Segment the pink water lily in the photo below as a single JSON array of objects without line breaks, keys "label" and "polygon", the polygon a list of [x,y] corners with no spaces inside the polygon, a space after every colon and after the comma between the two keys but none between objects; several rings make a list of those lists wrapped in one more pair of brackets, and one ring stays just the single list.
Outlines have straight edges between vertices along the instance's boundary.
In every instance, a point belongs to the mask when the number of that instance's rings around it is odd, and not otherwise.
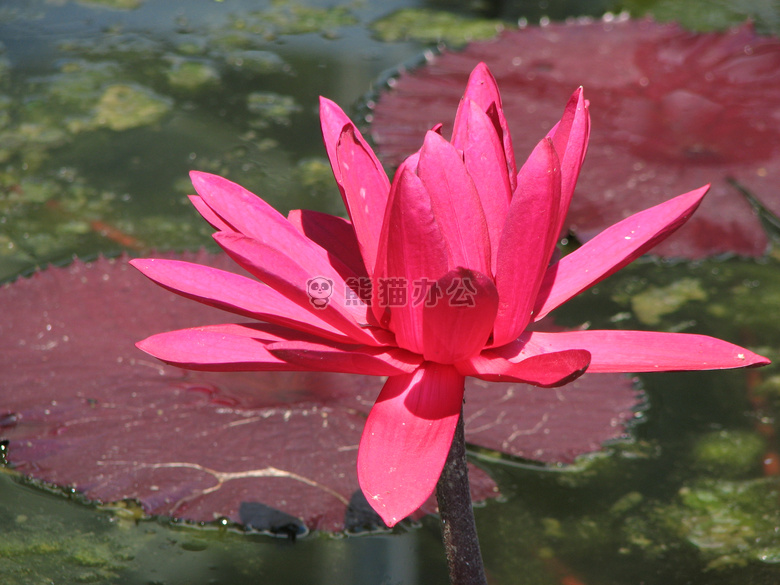
[{"label": "pink water lily", "polygon": [[473,72],[457,112],[452,139],[448,141],[434,129],[426,134],[421,149],[401,164],[391,185],[383,168],[357,128],[334,102],[321,99],[321,120],[326,150],[351,221],[311,211],[292,211],[286,219],[261,199],[224,178],[193,171],[194,206],[217,230],[213,238],[251,277],[180,261],[153,259],[131,261],[146,276],[176,293],[253,320],[249,322],[195,328],[158,334],[138,343],[139,348],[168,363],[201,370],[310,370],[369,374],[389,377],[368,416],[358,451],[358,479],[368,501],[390,527],[414,511],[432,494],[443,468],[464,400],[464,376],[491,381],[519,381],[543,387],[565,384],[585,372],[634,372],[734,368],[766,364],[769,360],[729,343],[701,335],[631,331],[539,332],[528,327],[571,298],[631,262],[682,225],[703,199],[707,186],[679,196],[620,222],[557,262],[553,255],[586,150],[590,120],[582,89],[574,92],[559,123],[542,139],[518,172],[497,86],[486,66],[480,63]]}]

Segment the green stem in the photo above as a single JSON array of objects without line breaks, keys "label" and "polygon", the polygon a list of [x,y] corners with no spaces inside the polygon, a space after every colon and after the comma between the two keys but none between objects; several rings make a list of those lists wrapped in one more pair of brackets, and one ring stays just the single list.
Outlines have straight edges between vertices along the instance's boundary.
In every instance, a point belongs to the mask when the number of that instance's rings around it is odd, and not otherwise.
[{"label": "green stem", "polygon": [[437,497],[442,528],[442,534],[449,570],[451,585],[487,585],[479,544],[472,504],[467,464],[463,417],[461,412],[446,463],[437,485]]}]

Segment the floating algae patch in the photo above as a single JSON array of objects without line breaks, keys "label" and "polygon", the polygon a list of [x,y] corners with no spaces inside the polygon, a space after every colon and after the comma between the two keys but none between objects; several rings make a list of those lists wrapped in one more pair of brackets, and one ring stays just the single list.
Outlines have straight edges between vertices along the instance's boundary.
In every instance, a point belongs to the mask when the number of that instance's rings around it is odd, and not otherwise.
[{"label": "floating algae patch", "polygon": [[[630,574],[638,567],[647,567],[648,561],[669,568],[695,563],[706,571],[717,571],[749,566],[772,566],[780,562],[780,508],[777,504],[780,493],[780,478],[763,478],[740,481],[717,479],[699,479],[682,486],[669,502],[661,502],[636,490],[628,491],[611,501],[600,502],[607,506],[595,505],[591,513],[555,515],[543,518],[544,538],[559,555],[587,559],[606,550],[616,551],[614,563],[627,562],[622,570]],[[639,582],[627,578],[624,582]]]},{"label": "floating algae patch", "polygon": [[178,216],[150,215],[135,219],[119,218],[112,224],[114,228],[138,241],[143,243],[144,247],[153,248],[163,248],[177,250],[196,249],[200,247],[214,248],[210,236],[214,231],[207,223],[199,221],[185,208],[185,212]]},{"label": "floating algae patch", "polygon": [[236,50],[231,52],[226,55],[226,63],[234,69],[249,72],[256,74],[266,74],[282,72],[289,72],[291,68],[279,55],[271,51],[247,49],[248,50]]},{"label": "floating algae patch", "polygon": [[282,35],[293,35],[309,33],[318,33],[327,38],[337,38],[339,28],[355,25],[358,21],[348,5],[338,5],[327,8],[322,8],[306,6],[293,2],[275,1],[268,10],[250,12],[239,16],[233,16],[231,24],[232,28],[238,31],[245,31],[263,38],[268,41]]},{"label": "floating algae patch", "polygon": [[143,4],[144,0],[77,0],[79,4],[86,6],[107,8],[119,10],[133,10],[138,8]]},{"label": "floating algae patch", "polygon": [[676,520],[684,538],[697,548],[710,569],[745,565],[751,562],[775,564],[780,557],[780,533],[777,529],[780,524],[780,478],[768,478],[745,481],[706,480],[681,489],[679,493],[679,504],[671,514]]},{"label": "floating algae patch", "polygon": [[47,159],[50,150],[67,144],[70,138],[67,132],[47,122],[27,122],[23,121],[0,130],[0,163],[14,163],[20,165],[27,173],[36,171]]},{"label": "floating algae patch", "polygon": [[692,464],[695,469],[706,475],[732,479],[742,478],[755,472],[760,471],[762,459],[766,449],[766,444],[763,438],[755,432],[744,430],[721,430],[707,433],[697,438],[692,450]]},{"label": "floating algae patch", "polygon": [[481,40],[493,38],[505,28],[504,23],[498,20],[476,19],[472,17],[461,16],[449,12],[432,10],[423,8],[405,8],[372,23],[370,28],[378,39],[387,42],[393,42],[413,40],[422,42],[433,43],[443,42],[457,46],[463,45],[474,40]]},{"label": "floating algae patch", "polygon": [[255,128],[264,128],[271,124],[286,125],[290,125],[293,114],[302,111],[301,106],[297,103],[293,97],[279,94],[274,92],[252,92],[247,99],[247,106],[249,111],[258,117],[250,121],[250,125]]},{"label": "floating algae patch", "polygon": [[7,172],[0,174],[0,183],[6,186],[0,190],[0,225],[3,237],[0,243],[0,279],[8,278],[19,271],[52,261],[62,261],[88,247],[109,251],[122,249],[120,244],[107,238],[100,230],[111,223],[111,218],[119,214],[117,195],[110,191],[99,190],[92,187],[71,170],[62,168],[60,178],[43,178],[39,175],[26,176],[22,173]]},{"label": "floating algae patch", "polygon": [[[739,259],[698,261],[694,263],[677,263],[657,261],[639,261],[573,299],[556,311],[556,322],[561,325],[582,326],[583,304],[587,304],[590,328],[623,329],[651,328],[655,330],[680,331],[710,335],[742,344],[776,346],[780,312],[780,262],[770,258],[754,261]],[[751,331],[751,340],[743,340],[745,330]]]},{"label": "floating algae patch", "polygon": [[[68,514],[51,513],[63,508],[60,498],[41,493],[36,494],[12,489],[9,475],[0,472],[1,489],[4,497],[0,502],[0,523],[3,527],[3,535],[0,541],[0,581],[5,585],[21,585],[51,583],[109,583],[115,581],[121,572],[127,568],[141,542],[134,543],[112,529],[109,516],[95,517],[90,509],[71,507]],[[19,506],[18,498],[34,497],[37,506]]]},{"label": "floating algae patch", "polygon": [[64,52],[72,53],[82,57],[97,58],[97,57],[118,59],[123,62],[127,59],[156,59],[164,53],[164,45],[159,41],[139,33],[129,32],[123,32],[119,29],[112,29],[98,37],[76,38],[65,39],[58,43],[58,49]]},{"label": "floating algae patch", "polygon": [[685,277],[665,287],[651,287],[632,297],[631,302],[632,310],[641,323],[648,325],[656,325],[661,322],[661,317],[674,312],[682,308],[690,301],[704,301],[708,298],[699,279]]},{"label": "floating algae patch", "polygon": [[79,59],[65,61],[60,68],[60,72],[40,80],[45,89],[46,98],[54,99],[60,106],[70,106],[78,111],[82,111],[96,102],[100,95],[103,87],[107,84],[115,81],[121,74],[121,67],[113,61],[92,62]]},{"label": "floating algae patch", "polygon": [[172,108],[172,102],[169,98],[161,96],[146,88],[133,84],[115,84],[107,87],[99,100],[95,109],[95,120],[98,125],[107,127],[116,131],[120,131],[141,126],[152,124],[160,120]]},{"label": "floating algae patch", "polygon": [[327,160],[323,158],[310,158],[299,161],[296,167],[297,175],[302,186],[309,195],[314,197],[323,196],[327,196],[334,193],[333,174],[331,167]]},{"label": "floating algae patch", "polygon": [[662,22],[673,21],[678,22],[687,29],[698,31],[724,30],[730,27],[738,26],[749,20],[755,24],[758,31],[764,33],[780,33],[780,5],[776,2],[764,0],[741,0],[737,2],[725,2],[721,0],[687,0],[683,2],[676,0],[662,0],[651,2],[644,0],[627,0],[621,3],[622,7],[637,16],[649,11],[655,19]]},{"label": "floating algae patch", "polygon": [[[22,121],[17,126],[6,130],[25,142],[17,146],[29,149],[29,145],[41,145],[49,148],[60,146],[78,133],[104,127],[119,131],[155,123],[172,108],[172,100],[136,83],[123,81],[122,68],[112,61],[90,62],[83,60],[71,60],[62,64],[60,72],[40,79],[36,84],[40,89],[24,100],[20,106],[18,114]],[[36,132],[23,132],[25,128],[39,128]]]},{"label": "floating algae patch", "polygon": [[220,80],[220,75],[218,70],[209,63],[201,60],[177,58],[179,59],[171,59],[171,64],[166,73],[167,78],[170,85],[175,88],[191,91],[195,91],[217,85]]}]

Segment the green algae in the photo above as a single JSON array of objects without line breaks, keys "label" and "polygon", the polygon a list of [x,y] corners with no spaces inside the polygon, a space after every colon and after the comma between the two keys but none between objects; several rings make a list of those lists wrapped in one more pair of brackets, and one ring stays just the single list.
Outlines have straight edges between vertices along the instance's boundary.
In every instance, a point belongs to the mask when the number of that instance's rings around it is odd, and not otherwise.
[{"label": "green algae", "polygon": [[[3,526],[3,537],[0,541],[0,581],[4,584],[113,582],[121,572],[129,567],[128,560],[133,557],[141,541],[132,542],[112,535],[107,515],[87,523],[82,521],[75,524],[62,517],[48,513],[59,502],[54,498],[40,493],[37,497],[38,506],[25,508],[24,513],[14,512],[16,498],[0,503],[0,520]],[[4,492],[8,494],[9,473],[0,472]],[[80,515],[78,510],[73,516],[84,516],[89,511],[85,509]]]},{"label": "green algae", "polygon": [[[195,211],[187,209],[187,213],[183,213],[179,216],[163,215],[149,215],[135,219],[119,218],[112,222],[112,227],[142,244],[146,248],[154,248],[163,246],[167,249],[178,250],[196,249],[205,246],[213,248],[209,237],[213,230],[206,222],[200,220]],[[190,185],[188,192],[193,190]]]},{"label": "green algae", "polygon": [[257,91],[249,94],[247,98],[247,109],[257,117],[250,121],[250,125],[254,128],[267,128],[270,124],[285,125],[290,125],[292,116],[303,109],[297,103],[293,97],[279,94],[274,92],[262,91]]},{"label": "green algae", "polygon": [[172,102],[169,98],[156,94],[153,90],[133,82],[121,82],[122,70],[118,64],[112,61],[91,62],[83,60],[69,60],[62,64],[60,73],[38,80],[37,85],[43,90],[28,96],[18,109],[19,123],[3,131],[5,150],[12,149],[23,150],[27,153],[55,148],[71,141],[74,135],[103,127],[118,131],[155,123],[171,110]]},{"label": "green algae", "polygon": [[661,22],[674,21],[691,30],[698,31],[724,30],[730,27],[741,25],[747,21],[753,22],[761,33],[780,33],[780,4],[771,0],[741,0],[737,2],[726,2],[722,0],[687,0],[683,2],[675,0],[623,0],[620,5],[635,15],[648,13]]},{"label": "green algae", "polygon": [[541,517],[543,543],[554,553],[583,558],[609,549],[643,567],[652,562],[673,566],[694,560],[706,571],[719,571],[752,565],[774,565],[780,557],[780,508],[777,504],[780,493],[780,478],[766,478],[735,480],[719,478],[697,478],[684,483],[669,500],[649,497],[640,490],[630,490],[612,499],[603,496],[592,512]]},{"label": "green algae", "polygon": [[316,197],[325,197],[334,193],[333,172],[329,163],[326,159],[320,158],[312,158],[299,161],[296,167],[296,174],[302,186],[307,192],[309,196]]},{"label": "green algae", "polygon": [[733,479],[741,478],[753,474],[761,469],[761,461],[766,449],[766,443],[764,439],[754,432],[745,430],[721,430],[707,433],[698,437],[691,451],[692,464],[697,471],[703,475]]},{"label": "green algae", "polygon": [[271,40],[283,35],[297,35],[309,33],[316,33],[327,38],[336,38],[341,28],[357,24],[357,19],[348,5],[337,5],[325,8],[313,7],[293,2],[276,0],[271,2],[271,7],[265,10],[248,12],[240,16],[231,16],[231,25],[234,30],[249,33],[267,40]]},{"label": "green algae", "polygon": [[751,562],[774,563],[774,558],[780,554],[780,534],[777,529],[780,524],[780,508],[777,504],[780,494],[780,478],[768,478],[743,481],[705,480],[681,488],[677,507],[665,510],[677,523],[676,527],[686,541],[695,546],[706,562],[709,569],[719,569],[731,566],[743,566]]},{"label": "green algae", "polygon": [[246,50],[238,49],[228,53],[225,58],[227,64],[231,67],[238,70],[249,72],[255,74],[266,74],[289,71],[290,67],[279,55],[273,52],[265,50],[247,49]]},{"label": "green algae", "polygon": [[116,131],[121,131],[158,122],[171,108],[171,100],[158,95],[146,88],[133,84],[113,84],[105,88],[96,105],[94,121],[97,126],[104,126]]},{"label": "green algae", "polygon": [[661,322],[661,317],[675,312],[684,307],[689,301],[704,301],[708,299],[700,281],[694,278],[682,278],[665,287],[651,287],[636,295],[631,298],[631,306],[634,313],[641,323],[645,325],[656,325]]},{"label": "green algae", "polygon": [[[104,35],[96,38],[92,37],[82,38],[70,38],[64,39],[58,43],[58,49],[63,52],[77,55],[82,58],[97,59],[114,59],[117,63],[124,62],[128,59],[156,59],[165,53],[165,45],[159,41],[144,35],[131,32],[109,31]],[[155,65],[154,61],[148,65]]]},{"label": "green algae", "polygon": [[[776,322],[771,316],[780,314],[780,262],[770,258],[758,260],[731,259],[725,260],[714,259],[688,263],[674,263],[658,261],[642,261],[635,263],[564,305],[557,314],[562,316],[558,322],[564,324],[581,325],[582,308],[577,305],[583,302],[591,305],[592,327],[631,329],[650,328],[657,330],[693,332],[718,336],[745,345],[746,341],[742,339],[745,330],[751,330],[750,345],[777,347]],[[610,315],[606,320],[598,315]]]},{"label": "green algae", "polygon": [[460,46],[475,40],[486,40],[494,37],[505,29],[505,24],[498,20],[478,19],[462,16],[448,12],[421,8],[406,8],[373,22],[370,27],[377,39],[387,42],[395,42],[407,40],[413,40],[428,43],[444,42],[456,46]]},{"label": "green algae", "polygon": [[108,8],[118,10],[134,10],[140,7],[145,0],[77,0],[79,4],[86,6]]},{"label": "green algae", "polygon": [[40,80],[44,86],[45,98],[55,100],[59,105],[73,108],[77,111],[82,111],[95,103],[101,94],[103,87],[119,78],[122,72],[120,65],[114,61],[106,60],[95,62],[79,59],[66,61],[61,65],[59,73]]},{"label": "green algae", "polygon": [[168,82],[172,87],[189,91],[198,91],[218,84],[220,80],[220,76],[219,72],[213,65],[199,60],[189,59],[172,59],[171,67],[166,71]]},{"label": "green algae", "polygon": [[594,486],[601,486],[623,481],[639,464],[645,464],[658,458],[659,454],[658,447],[652,442],[637,440],[638,441],[625,440],[602,450],[581,455],[575,459],[574,463],[561,467],[552,477],[556,485],[570,489],[594,488]]},{"label": "green algae", "polygon": [[35,172],[47,161],[50,149],[58,148],[68,143],[71,138],[64,129],[45,122],[21,121],[15,124],[10,124],[0,132],[0,163],[16,163],[28,172]]}]

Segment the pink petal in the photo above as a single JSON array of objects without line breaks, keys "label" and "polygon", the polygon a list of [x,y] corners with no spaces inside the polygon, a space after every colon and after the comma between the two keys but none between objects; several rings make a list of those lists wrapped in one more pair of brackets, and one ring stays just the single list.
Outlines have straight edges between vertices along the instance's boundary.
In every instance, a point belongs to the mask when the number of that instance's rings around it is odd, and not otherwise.
[{"label": "pink petal", "polygon": [[572,95],[564,110],[563,116],[558,124],[548,133],[548,137],[552,139],[561,164],[561,199],[558,234],[560,233],[563,225],[587,149],[590,131],[590,117],[588,107],[588,103],[584,98],[582,87],[579,87]]},{"label": "pink petal", "polygon": [[423,311],[429,285],[434,285],[436,280],[448,271],[448,258],[446,245],[432,209],[429,195],[422,181],[405,166],[401,166],[394,182],[391,203],[386,223],[389,227],[386,238],[386,262],[382,277],[374,279],[373,303],[375,307],[388,307],[391,315],[389,327],[395,334],[398,345],[418,354],[423,353]]},{"label": "pink petal", "polygon": [[[377,238],[380,233],[389,191],[390,184],[381,164],[358,130],[338,105],[326,98],[320,97],[320,116],[323,138],[330,163],[345,204],[354,225],[367,271],[372,275],[376,261]],[[361,188],[365,189],[364,196],[361,196]],[[345,163],[350,169],[342,169]]]},{"label": "pink petal", "polygon": [[481,201],[490,237],[491,251],[491,266],[495,267],[497,253],[512,194],[503,145],[501,143],[501,137],[493,123],[474,101],[464,98],[462,104],[466,120],[465,139],[462,146],[455,146],[463,151],[464,160],[468,173],[473,179]]},{"label": "pink petal", "polygon": [[426,360],[442,363],[455,363],[477,355],[484,347],[492,331],[499,300],[498,294],[491,278],[485,275],[462,268],[451,271],[437,281],[436,285],[441,295],[435,302],[423,304],[423,354]]},{"label": "pink petal", "polygon": [[411,373],[419,367],[422,361],[419,355],[397,348],[383,348],[338,344],[326,344],[301,341],[282,341],[267,346],[271,353],[285,362],[295,364],[309,370],[360,374],[365,375],[388,376]]},{"label": "pink petal", "polygon": [[382,518],[388,526],[393,526],[419,508],[433,492],[447,457],[461,409],[465,380],[453,367],[432,363],[424,363],[415,373],[390,377],[369,414],[359,446],[357,467],[359,483],[370,505]]},{"label": "pink petal", "polygon": [[342,132],[346,126],[353,125],[352,121],[349,118],[337,104],[327,98],[320,96],[319,101],[320,106],[319,111],[322,135],[328,157],[337,182],[340,186],[341,182],[341,176],[336,157],[336,147]]},{"label": "pink petal", "polygon": [[191,202],[196,209],[207,222],[219,231],[236,231],[228,224],[208,206],[204,200],[200,196],[194,195],[190,195],[189,198]]},{"label": "pink petal", "polygon": [[502,142],[510,185],[510,194],[516,187],[516,179],[517,171],[512,143],[507,122],[504,116],[501,98],[496,81],[485,63],[479,63],[473,70],[470,75],[466,89],[455,119],[452,142],[457,148],[463,150],[462,144],[465,139],[465,133],[467,114],[463,109],[467,100],[475,102],[482,111],[486,113],[493,123]]},{"label": "pink petal", "polygon": [[524,353],[554,352],[574,348],[586,350],[591,354],[590,372],[610,373],[617,372],[647,372],[725,369],[765,365],[770,363],[768,359],[725,341],[702,335],[691,334],[636,331],[615,331],[588,330],[555,333],[533,332],[523,336],[525,342]]},{"label": "pink petal", "polygon": [[[336,180],[341,190],[341,185],[342,179],[336,155],[336,150],[338,142],[345,127],[350,126],[354,128],[354,125],[350,119],[336,103],[324,97],[320,96],[319,101],[320,108],[319,110],[322,134],[327,154]],[[360,142],[365,144],[365,141],[357,128],[355,128],[355,135]]]},{"label": "pink petal", "polygon": [[543,387],[552,387],[564,385],[574,380],[585,372],[591,362],[591,357],[588,351],[577,349],[568,349],[560,351],[539,352],[518,362],[512,362],[493,350],[485,350],[482,354],[467,361],[457,364],[458,369],[462,374],[493,382],[521,382]]},{"label": "pink petal", "polygon": [[[309,280],[316,278],[329,279],[332,292],[317,314],[320,318],[357,342],[372,345],[382,345],[387,341],[385,331],[367,328],[369,316],[366,305],[352,295],[341,276],[326,262],[317,257],[236,234],[220,232],[213,236],[217,242],[240,266],[299,306],[317,308],[308,292]],[[383,336],[381,342],[377,335]]]},{"label": "pink petal", "polygon": [[438,224],[449,250],[449,268],[464,267],[486,274],[492,274],[490,265],[491,255],[488,229],[479,195],[462,159],[457,150],[437,133],[428,131],[420,155],[417,172],[430,196],[431,204]]},{"label": "pink petal", "polygon": [[327,251],[330,256],[338,258],[342,262],[358,277],[366,277],[367,273],[363,261],[353,227],[349,220],[339,217],[311,210],[291,210],[288,214],[288,221],[303,235]]},{"label": "pink petal", "polygon": [[284,241],[294,239],[304,239],[282,215],[259,197],[240,186],[222,177],[202,172],[192,171],[190,176],[194,186],[201,198],[221,220],[235,231],[260,240]]},{"label": "pink petal", "polygon": [[571,298],[622,268],[669,236],[689,218],[699,205],[709,186],[705,186],[633,215],[607,229],[575,251],[548,268],[539,293],[534,311],[534,320],[537,321]]},{"label": "pink petal", "polygon": [[369,274],[373,274],[377,259],[377,250],[390,189],[390,183],[385,172],[373,152],[351,124],[344,128],[336,147],[336,156],[341,176],[340,183],[345,204],[356,233],[364,263]]},{"label": "pink petal", "polygon": [[[411,209],[415,210],[421,200],[425,201],[424,205],[430,208],[429,197],[420,181],[413,181],[408,177],[404,177],[405,172],[410,172],[416,179],[416,171],[419,158],[419,151],[408,157],[401,163],[396,171],[389,195],[378,245],[377,262],[372,277],[373,282],[371,307],[377,322],[387,327],[390,321],[390,309],[381,303],[378,295],[380,282],[387,277],[387,266],[389,251],[393,251],[395,247],[388,249],[388,242],[390,235],[396,233],[396,228],[391,215],[400,213],[398,206],[394,201],[400,185],[404,184],[404,188],[423,197],[410,196]],[[413,212],[421,215],[417,221],[428,221],[425,217],[431,210],[420,209]],[[439,236],[434,235],[436,246],[444,245],[439,231]]]},{"label": "pink petal", "polygon": [[509,209],[498,253],[496,269],[496,285],[500,300],[495,324],[493,345],[500,346],[513,340],[524,330],[531,318],[533,306],[555,246],[559,228],[558,218],[561,182],[558,157],[550,139],[543,139],[537,146],[518,174],[518,185]]},{"label": "pink petal", "polygon": [[328,252],[302,234],[282,215],[260,198],[238,185],[218,176],[194,171],[190,173],[194,185],[205,203],[230,227],[232,231],[285,250],[292,256],[331,266],[336,269],[343,278],[354,277],[354,273],[339,260],[329,258]]},{"label": "pink petal", "polygon": [[297,371],[305,368],[287,363],[267,351],[266,340],[262,339],[262,333],[248,326],[228,324],[224,325],[177,330],[154,335],[136,344],[139,349],[167,363],[189,369],[212,371],[272,371],[285,370]]},{"label": "pink petal", "polygon": [[350,339],[338,329],[320,318],[318,309],[309,309],[299,306],[268,286],[249,278],[240,275],[210,267],[182,261],[159,259],[134,259],[129,262],[147,277],[169,290],[183,296],[217,308],[248,317],[279,324],[339,341],[346,341]]}]

